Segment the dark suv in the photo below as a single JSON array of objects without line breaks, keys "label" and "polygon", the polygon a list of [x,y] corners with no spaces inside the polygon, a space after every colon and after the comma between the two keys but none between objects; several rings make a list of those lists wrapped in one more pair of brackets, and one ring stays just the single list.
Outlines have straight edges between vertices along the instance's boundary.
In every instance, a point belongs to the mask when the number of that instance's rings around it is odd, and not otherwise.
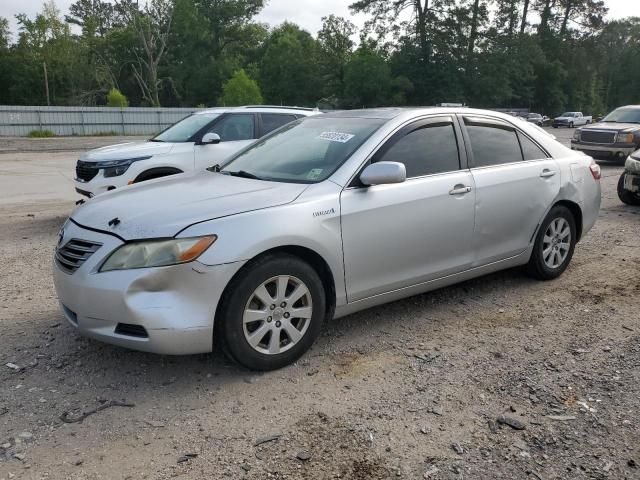
[{"label": "dark suv", "polygon": [[582,151],[591,156],[596,157],[615,159],[623,161],[632,153],[640,147],[640,105],[631,105],[617,108],[598,123],[585,126],[576,130],[571,144],[572,149]]}]

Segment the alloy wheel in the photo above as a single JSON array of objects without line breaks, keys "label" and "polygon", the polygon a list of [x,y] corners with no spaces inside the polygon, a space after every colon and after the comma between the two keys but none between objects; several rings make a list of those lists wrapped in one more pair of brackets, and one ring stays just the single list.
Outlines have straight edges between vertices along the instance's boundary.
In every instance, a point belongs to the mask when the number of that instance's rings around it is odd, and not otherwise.
[{"label": "alloy wheel", "polygon": [[545,265],[551,269],[555,269],[560,267],[566,259],[569,253],[571,245],[571,229],[568,222],[565,218],[559,217],[551,221],[544,235],[542,245],[542,255]]},{"label": "alloy wheel", "polygon": [[289,350],[303,338],[311,321],[313,310],[311,293],[308,287],[300,279],[285,274],[268,279],[255,289],[248,300],[243,313],[243,329],[246,341],[255,350],[263,354],[276,355]]}]

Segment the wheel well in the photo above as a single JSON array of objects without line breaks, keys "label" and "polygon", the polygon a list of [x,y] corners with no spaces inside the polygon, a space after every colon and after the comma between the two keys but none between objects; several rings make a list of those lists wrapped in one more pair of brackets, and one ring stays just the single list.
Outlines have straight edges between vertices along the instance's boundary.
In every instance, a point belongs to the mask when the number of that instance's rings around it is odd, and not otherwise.
[{"label": "wheel well", "polygon": [[176,168],[170,167],[160,167],[147,170],[139,174],[134,181],[134,183],[161,177],[166,176],[182,173],[182,171]]},{"label": "wheel well", "polygon": [[562,205],[566,207],[570,210],[574,217],[576,224],[577,237],[577,241],[580,241],[582,235],[583,221],[582,212],[580,206],[574,202],[567,200],[563,200],[556,203],[556,205]]},{"label": "wheel well", "polygon": [[[333,316],[336,305],[336,294],[334,277],[329,266],[321,255],[308,248],[292,245],[273,248],[263,252],[255,256],[244,265],[234,276],[229,282],[222,295],[216,311],[216,317],[220,313],[222,304],[230,293],[226,290],[237,276],[243,274],[247,267],[258,259],[270,254],[285,253],[297,257],[311,265],[318,274],[322,282],[325,291],[327,312],[326,310],[325,320],[330,320]],[[216,320],[215,324],[219,323]]]}]

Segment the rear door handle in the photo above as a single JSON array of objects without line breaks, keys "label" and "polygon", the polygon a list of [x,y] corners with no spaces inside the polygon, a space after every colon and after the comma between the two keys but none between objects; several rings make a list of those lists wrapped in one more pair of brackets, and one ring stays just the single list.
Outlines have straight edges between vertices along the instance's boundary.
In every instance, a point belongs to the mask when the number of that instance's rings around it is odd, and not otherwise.
[{"label": "rear door handle", "polygon": [[553,176],[556,175],[556,171],[548,170],[549,169],[545,169],[540,173],[540,177],[543,178],[548,178]]},{"label": "rear door handle", "polygon": [[456,185],[453,189],[449,191],[450,196],[451,195],[458,195],[465,194],[471,192],[472,188],[473,187],[461,185]]}]

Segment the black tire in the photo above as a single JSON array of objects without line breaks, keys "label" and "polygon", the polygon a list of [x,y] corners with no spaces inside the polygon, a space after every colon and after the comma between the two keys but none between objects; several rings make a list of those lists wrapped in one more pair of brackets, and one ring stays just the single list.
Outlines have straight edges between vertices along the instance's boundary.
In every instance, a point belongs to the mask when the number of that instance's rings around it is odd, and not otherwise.
[{"label": "black tire", "polygon": [[574,128],[574,124],[573,123],[569,123],[568,129],[569,128]]},{"label": "black tire", "polygon": [[558,127],[558,125],[555,125],[555,124],[551,126],[555,129],[559,128]]},{"label": "black tire", "polygon": [[624,182],[626,173],[623,172],[619,179],[617,186],[617,191],[619,199],[624,203],[628,205],[636,206],[640,206],[640,194],[629,191],[624,188]]},{"label": "black tire", "polygon": [[[293,363],[309,349],[321,331],[326,312],[326,300],[324,286],[317,272],[308,264],[299,258],[288,254],[274,254],[261,257],[247,265],[230,283],[222,300],[220,314],[216,316],[215,329],[215,341],[230,359],[250,369],[264,371],[278,369]],[[252,347],[245,336],[243,318],[245,308],[259,286],[270,279],[284,275],[294,277],[304,283],[310,293],[312,310],[308,325],[303,335],[294,345],[284,352],[275,354],[262,353]],[[284,343],[289,338],[285,333]],[[265,338],[270,339],[272,334],[268,334]]]},{"label": "black tire", "polygon": [[[565,271],[569,264],[573,255],[577,238],[575,218],[570,210],[566,207],[562,205],[555,205],[545,218],[537,234],[532,254],[527,266],[527,272],[533,277],[539,280],[551,280],[557,278]],[[552,268],[545,263],[543,256],[544,240],[547,230],[552,222],[561,218],[565,219],[568,222],[570,230],[570,246],[566,257],[556,268]]]}]

